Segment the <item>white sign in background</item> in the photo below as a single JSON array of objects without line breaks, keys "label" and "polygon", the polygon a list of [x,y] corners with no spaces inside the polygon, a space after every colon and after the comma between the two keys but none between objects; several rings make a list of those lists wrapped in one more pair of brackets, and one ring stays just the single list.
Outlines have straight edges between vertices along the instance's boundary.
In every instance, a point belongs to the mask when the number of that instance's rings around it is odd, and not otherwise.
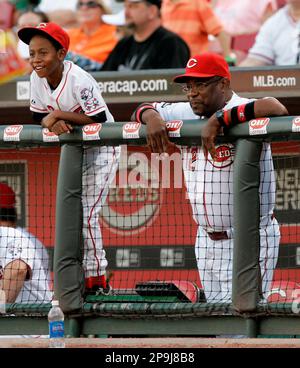
[{"label": "white sign in background", "polygon": [[18,81],[16,85],[16,91],[17,97],[16,95],[17,100],[29,100],[30,96],[30,82],[28,81]]}]

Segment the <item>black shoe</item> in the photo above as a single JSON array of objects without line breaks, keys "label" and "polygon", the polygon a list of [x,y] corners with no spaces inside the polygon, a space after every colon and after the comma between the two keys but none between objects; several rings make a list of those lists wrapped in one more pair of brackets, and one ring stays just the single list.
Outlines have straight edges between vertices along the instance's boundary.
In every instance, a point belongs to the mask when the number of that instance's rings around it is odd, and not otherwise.
[{"label": "black shoe", "polygon": [[94,295],[103,295],[107,296],[109,295],[113,295],[113,290],[109,283],[107,282],[105,287],[98,287],[97,290],[96,290]]}]

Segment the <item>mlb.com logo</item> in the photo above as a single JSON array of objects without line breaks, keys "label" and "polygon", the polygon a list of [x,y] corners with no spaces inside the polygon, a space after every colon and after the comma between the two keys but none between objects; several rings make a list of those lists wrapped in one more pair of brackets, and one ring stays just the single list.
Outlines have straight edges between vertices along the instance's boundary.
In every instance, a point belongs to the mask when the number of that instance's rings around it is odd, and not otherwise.
[{"label": "mlb.com logo", "polygon": [[94,123],[86,125],[82,128],[83,140],[87,141],[88,140],[100,140],[100,136],[99,134],[102,128],[102,124],[98,123]]},{"label": "mlb.com logo", "polygon": [[4,133],[3,140],[6,141],[20,141],[20,134],[23,129],[23,125],[10,125],[4,129]]}]

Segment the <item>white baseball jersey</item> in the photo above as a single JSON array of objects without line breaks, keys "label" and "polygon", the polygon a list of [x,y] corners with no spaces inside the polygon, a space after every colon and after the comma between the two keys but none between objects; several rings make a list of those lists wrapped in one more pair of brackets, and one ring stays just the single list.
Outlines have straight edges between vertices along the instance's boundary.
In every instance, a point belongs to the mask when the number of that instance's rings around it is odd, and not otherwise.
[{"label": "white baseball jersey", "polygon": [[[187,147],[181,146],[184,173],[189,199],[192,206],[195,221],[202,227],[208,231],[223,231],[232,228],[233,224],[233,173],[234,145],[230,143],[223,143],[216,146],[217,155],[215,162],[209,155],[207,160],[201,147]],[[272,214],[275,202],[275,184],[274,171],[270,147],[269,143],[264,143],[260,162],[262,175],[260,186],[261,208],[261,215],[262,221],[269,219],[269,215]],[[188,102],[165,104],[167,103],[156,103],[155,107],[165,121],[181,119],[199,119],[199,116],[194,114]],[[228,109],[254,100],[239,97],[235,92],[232,97],[224,108]]]},{"label": "white baseball jersey", "polygon": [[90,117],[105,111],[108,122],[113,122],[114,120],[107,107],[107,106],[102,97],[99,86],[94,78],[81,68],[69,61],[64,61],[64,68],[62,80],[57,88],[52,92],[47,82],[46,78],[39,78],[35,71],[32,72],[30,80],[31,87],[30,106],[31,111],[39,113],[48,113],[54,110],[57,110],[73,112],[83,112]]},{"label": "white baseball jersey", "polygon": [[16,299],[16,303],[33,303],[50,302],[52,299],[52,293],[50,290],[50,276],[48,266],[48,253],[40,241],[35,237],[23,229],[19,228],[16,229],[11,227],[0,227],[0,280],[2,277],[4,268],[13,261],[18,259],[23,261],[28,265],[28,270],[24,284],[19,294]]},{"label": "white baseball jersey", "polygon": [[296,22],[289,13],[289,6],[287,5],[279,10],[263,24],[256,38],[255,43],[249,51],[248,56],[261,60],[267,64],[274,65],[294,65],[297,61],[297,55],[300,50],[299,49],[300,21]]},{"label": "white baseball jersey", "polygon": [[[201,284],[204,289],[207,302],[231,302],[232,288],[233,231],[233,173],[234,145],[230,143],[223,143],[216,146],[217,156],[214,161],[209,154],[207,160],[201,147],[181,147],[183,163],[183,168],[188,194],[192,208],[194,217],[199,226],[195,242],[195,253]],[[277,261],[280,237],[279,226],[277,220],[271,216],[275,203],[275,180],[270,145],[264,142],[260,161],[261,179],[259,192],[261,208],[260,251],[259,263],[261,271],[263,297],[266,297],[272,281],[274,269]],[[189,103],[177,103],[169,104],[159,103],[154,105],[164,120],[199,119],[193,112]],[[227,109],[252,101],[234,94],[225,107]],[[226,231],[228,239],[213,240],[209,237],[208,232],[220,232]]]},{"label": "white baseball jersey", "polygon": [[[83,233],[84,243],[84,258],[83,262],[85,270],[86,277],[104,275],[107,264],[106,255],[103,247],[101,231],[99,224],[99,213],[108,193],[108,188],[114,177],[117,169],[120,152],[119,147],[93,147],[89,146],[84,149],[82,176]],[[42,113],[49,113],[54,110],[66,111],[84,114],[91,117],[105,111],[108,124],[114,120],[103,98],[97,81],[88,73],[70,61],[64,61],[64,68],[62,80],[57,88],[53,91],[49,88],[46,78],[39,78],[34,70],[31,75],[31,97],[30,108],[33,112]]]}]

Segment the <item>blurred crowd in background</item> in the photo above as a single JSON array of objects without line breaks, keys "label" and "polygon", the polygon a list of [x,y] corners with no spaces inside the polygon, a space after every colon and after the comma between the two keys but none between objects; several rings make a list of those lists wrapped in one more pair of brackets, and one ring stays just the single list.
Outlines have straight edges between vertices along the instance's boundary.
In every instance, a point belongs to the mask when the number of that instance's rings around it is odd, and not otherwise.
[{"label": "blurred crowd in background", "polygon": [[294,65],[299,63],[300,55],[300,0],[148,0],[65,0],[61,1],[45,0],[0,0],[0,56],[1,61],[0,74],[3,83],[6,75],[17,76],[17,72],[11,70],[11,65],[19,65],[19,74],[30,72],[28,46],[17,39],[16,32],[23,26],[35,26],[42,22],[52,21],[58,23],[70,34],[70,46],[67,58],[89,72],[149,69],[183,68],[190,56],[207,51],[212,51],[223,55],[230,66],[245,67],[271,65]]}]

